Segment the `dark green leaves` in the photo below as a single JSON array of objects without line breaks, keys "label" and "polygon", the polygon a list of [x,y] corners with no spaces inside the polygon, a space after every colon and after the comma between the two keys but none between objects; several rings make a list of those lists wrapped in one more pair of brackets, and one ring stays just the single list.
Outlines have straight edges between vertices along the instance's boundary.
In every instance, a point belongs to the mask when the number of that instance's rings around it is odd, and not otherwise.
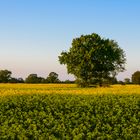
[{"label": "dark green leaves", "polygon": [[139,84],[140,86],[140,71],[137,71],[133,73],[132,76],[132,82],[135,84]]},{"label": "dark green leaves", "polygon": [[114,40],[111,40],[102,38],[97,34],[92,34],[90,35],[82,35],[81,37],[73,39],[72,43],[72,47],[70,48],[68,52],[62,52],[60,56],[59,57],[60,64],[64,64],[68,66],[67,67],[68,73],[74,74],[77,79],[82,79],[86,84],[87,85],[91,84],[93,78],[97,80],[95,81],[100,81],[101,83],[104,78],[104,80],[110,78],[111,78],[113,72],[117,73],[124,70],[124,66],[126,59],[125,60],[125,55],[123,51]]},{"label": "dark green leaves", "polygon": [[140,138],[140,124],[139,126],[140,118],[140,95],[99,95],[101,96],[93,95],[61,95],[57,94],[43,95],[39,95],[28,95],[16,96],[2,97],[0,100],[0,139],[55,139],[85,139],[128,139],[135,140]]}]

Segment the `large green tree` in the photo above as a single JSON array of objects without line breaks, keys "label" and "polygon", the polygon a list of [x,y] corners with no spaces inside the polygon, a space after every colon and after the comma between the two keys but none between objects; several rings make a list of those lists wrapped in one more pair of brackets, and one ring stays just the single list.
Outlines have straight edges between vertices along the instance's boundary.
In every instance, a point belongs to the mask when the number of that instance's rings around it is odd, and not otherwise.
[{"label": "large green tree", "polygon": [[137,84],[139,84],[140,86],[140,71],[137,71],[133,73],[132,76],[132,83]]},{"label": "large green tree", "polygon": [[113,40],[102,38],[97,34],[93,33],[94,34],[86,35],[82,35],[81,37],[73,39],[72,43],[72,47],[66,52],[62,52],[60,56],[59,57],[60,64],[64,64],[67,65],[68,74],[69,73],[73,74],[76,78],[78,82],[81,86],[87,86],[93,82],[102,85],[102,82],[107,80],[113,77],[114,78],[118,72],[121,72],[125,70],[124,63],[125,65],[126,60],[124,52],[118,45],[114,40]]}]

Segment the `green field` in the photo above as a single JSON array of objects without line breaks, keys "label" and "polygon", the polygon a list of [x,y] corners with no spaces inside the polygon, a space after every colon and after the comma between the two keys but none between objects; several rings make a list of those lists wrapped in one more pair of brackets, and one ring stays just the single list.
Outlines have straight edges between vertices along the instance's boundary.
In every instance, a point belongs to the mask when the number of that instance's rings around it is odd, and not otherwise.
[{"label": "green field", "polygon": [[[68,139],[83,140],[87,139],[88,140],[96,139],[101,140],[121,139],[132,140],[140,140],[140,94],[137,93],[140,88],[139,86],[115,86],[108,88],[78,88],[74,85],[43,85],[9,84],[0,84],[0,92],[1,96],[0,101],[0,139],[22,139],[27,140],[25,139],[45,140],[43,139],[52,140],[58,139],[63,140]],[[128,94],[125,93],[128,89]],[[98,91],[98,94],[94,93]],[[102,94],[99,94],[100,90]]]}]

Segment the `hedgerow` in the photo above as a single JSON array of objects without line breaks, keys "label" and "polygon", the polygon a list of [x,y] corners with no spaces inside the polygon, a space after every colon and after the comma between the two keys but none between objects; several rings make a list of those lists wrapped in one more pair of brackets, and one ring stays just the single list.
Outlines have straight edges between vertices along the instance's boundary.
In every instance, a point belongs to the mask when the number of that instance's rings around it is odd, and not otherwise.
[{"label": "hedgerow", "polygon": [[2,97],[0,100],[0,139],[29,139],[42,140],[46,139],[51,140],[59,139],[63,140],[72,139],[78,140],[93,139],[120,139],[135,140],[140,139],[140,95],[115,95],[111,94],[105,95],[71,95],[49,94],[45,95],[41,94],[33,94],[31,95],[19,95]]}]

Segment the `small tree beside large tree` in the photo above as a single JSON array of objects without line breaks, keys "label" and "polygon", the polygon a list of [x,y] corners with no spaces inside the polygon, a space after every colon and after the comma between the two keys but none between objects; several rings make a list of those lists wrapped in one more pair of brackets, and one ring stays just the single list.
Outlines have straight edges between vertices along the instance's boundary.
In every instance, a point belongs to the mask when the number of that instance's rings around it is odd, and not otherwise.
[{"label": "small tree beside large tree", "polygon": [[122,72],[126,69],[124,65],[126,61],[125,55],[123,50],[119,47],[117,43],[113,40],[102,38],[97,34],[93,33],[94,34],[86,35],[82,35],[81,37],[73,39],[72,43],[72,47],[70,48],[68,52],[62,52],[60,56],[59,57],[60,64],[68,65],[67,66],[68,73],[69,73],[73,74],[77,80],[79,85],[82,86],[88,86],[93,83],[98,83],[101,87],[103,82],[115,77],[118,73],[118,72]]}]

